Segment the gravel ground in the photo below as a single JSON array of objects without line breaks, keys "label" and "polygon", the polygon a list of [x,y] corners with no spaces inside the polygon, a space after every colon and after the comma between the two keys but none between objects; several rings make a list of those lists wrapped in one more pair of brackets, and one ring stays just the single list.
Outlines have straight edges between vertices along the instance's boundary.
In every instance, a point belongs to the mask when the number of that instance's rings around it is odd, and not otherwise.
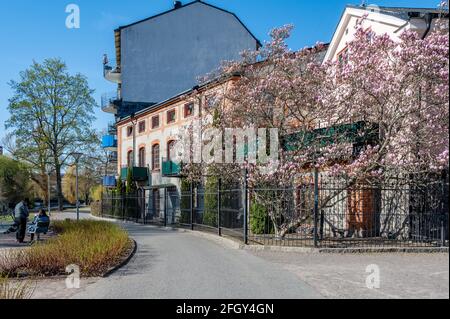
[{"label": "gravel ground", "polygon": [[[326,298],[355,299],[399,299],[449,299],[449,254],[365,254],[359,255],[347,254],[343,255],[323,254],[304,255],[292,253],[278,253],[261,251],[251,253],[269,262],[276,263],[279,267],[295,274],[299,278],[313,287]],[[374,269],[372,265],[376,265],[379,270],[380,285],[378,289],[368,289],[365,281]]]}]

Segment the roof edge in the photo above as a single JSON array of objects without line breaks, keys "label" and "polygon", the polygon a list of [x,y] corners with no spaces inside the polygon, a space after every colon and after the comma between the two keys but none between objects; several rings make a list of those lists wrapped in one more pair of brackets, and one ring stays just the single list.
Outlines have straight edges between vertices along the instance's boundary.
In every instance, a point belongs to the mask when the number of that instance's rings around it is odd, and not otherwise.
[{"label": "roof edge", "polygon": [[182,6],[165,11],[155,15],[149,17],[132,23],[127,25],[121,26],[120,26],[113,31],[120,31],[127,28],[156,18],[175,11],[192,5],[197,3],[201,3],[202,4],[221,11],[225,13],[230,14],[235,17],[238,21],[244,28],[256,41],[258,46],[262,48],[262,44],[261,42],[249,29],[236,14],[225,9],[216,6],[205,2],[201,0],[197,0],[190,2],[182,5]]},{"label": "roof edge", "polygon": [[[139,111],[134,114],[135,117],[144,115],[157,109],[165,107],[171,103],[175,103],[179,100],[184,96],[188,95],[194,91],[205,90],[209,88],[209,86],[216,86],[224,83],[240,75],[236,74],[229,74],[220,76],[204,83],[195,86],[158,103],[151,105]],[[121,119],[115,124],[118,125],[127,122],[131,119],[132,115],[129,115]],[[140,102],[134,102],[137,103],[142,103]]]}]

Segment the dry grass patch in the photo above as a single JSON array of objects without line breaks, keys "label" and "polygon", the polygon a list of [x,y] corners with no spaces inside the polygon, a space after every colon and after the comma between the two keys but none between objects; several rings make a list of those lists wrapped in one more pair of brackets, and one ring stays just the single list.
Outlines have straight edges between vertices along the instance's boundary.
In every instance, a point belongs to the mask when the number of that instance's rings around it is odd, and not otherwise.
[{"label": "dry grass patch", "polygon": [[8,278],[4,277],[0,277],[0,300],[30,299],[34,293],[34,289],[30,281],[13,281]]},{"label": "dry grass patch", "polygon": [[13,251],[0,258],[0,273],[11,276],[25,273],[30,276],[53,276],[66,274],[66,267],[73,264],[79,266],[82,276],[100,276],[119,263],[129,254],[133,244],[125,231],[115,224],[99,221],[59,221],[52,224],[53,230],[59,235],[43,243],[21,251]]}]

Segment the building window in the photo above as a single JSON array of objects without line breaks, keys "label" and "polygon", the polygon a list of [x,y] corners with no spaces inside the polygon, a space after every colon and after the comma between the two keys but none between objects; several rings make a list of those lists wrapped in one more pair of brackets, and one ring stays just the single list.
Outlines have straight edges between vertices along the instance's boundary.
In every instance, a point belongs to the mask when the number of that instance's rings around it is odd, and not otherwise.
[{"label": "building window", "polygon": [[213,108],[217,106],[218,100],[217,96],[214,94],[212,94],[205,97],[205,107],[208,108]]},{"label": "building window", "polygon": [[145,147],[143,147],[139,149],[139,167],[145,167],[146,165]]},{"label": "building window", "polygon": [[159,114],[158,116],[154,116],[152,119],[152,129],[156,129],[159,128],[160,124],[160,119]]},{"label": "building window", "polygon": [[176,120],[176,110],[171,110],[167,112],[167,124],[170,124],[175,122]]},{"label": "building window", "polygon": [[147,122],[143,121],[141,122],[140,122],[138,126],[139,126],[139,133],[144,133],[146,129],[146,123]]},{"label": "building window", "polygon": [[159,144],[155,144],[152,148],[152,169],[155,170],[160,170],[160,146]]},{"label": "building window", "polygon": [[348,64],[349,56],[348,48],[346,46],[337,56],[337,58],[339,65],[344,66]]},{"label": "building window", "polygon": [[133,163],[133,151],[129,151],[127,154],[127,167],[132,167]]},{"label": "building window", "polygon": [[189,103],[184,106],[184,117],[186,118],[192,116],[194,113],[194,103]]},{"label": "building window", "polygon": [[175,159],[176,157],[176,152],[175,145],[176,147],[176,142],[177,141],[173,140],[169,142],[168,141],[167,150],[167,157],[168,161],[171,161]]},{"label": "building window", "polygon": [[127,126],[127,137],[129,137],[133,135],[133,126],[129,126],[128,128]]}]

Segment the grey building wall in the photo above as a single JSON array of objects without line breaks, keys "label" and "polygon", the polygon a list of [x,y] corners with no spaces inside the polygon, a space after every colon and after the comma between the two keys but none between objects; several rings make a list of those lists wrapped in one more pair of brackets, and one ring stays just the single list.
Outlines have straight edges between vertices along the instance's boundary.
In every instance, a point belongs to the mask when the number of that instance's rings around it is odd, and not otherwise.
[{"label": "grey building wall", "polygon": [[160,102],[197,85],[197,78],[215,70],[223,60],[234,60],[240,58],[240,52],[246,49],[256,49],[257,41],[234,15],[202,3],[197,2],[153,18],[121,29],[122,81],[122,97],[124,101],[135,102]]}]

